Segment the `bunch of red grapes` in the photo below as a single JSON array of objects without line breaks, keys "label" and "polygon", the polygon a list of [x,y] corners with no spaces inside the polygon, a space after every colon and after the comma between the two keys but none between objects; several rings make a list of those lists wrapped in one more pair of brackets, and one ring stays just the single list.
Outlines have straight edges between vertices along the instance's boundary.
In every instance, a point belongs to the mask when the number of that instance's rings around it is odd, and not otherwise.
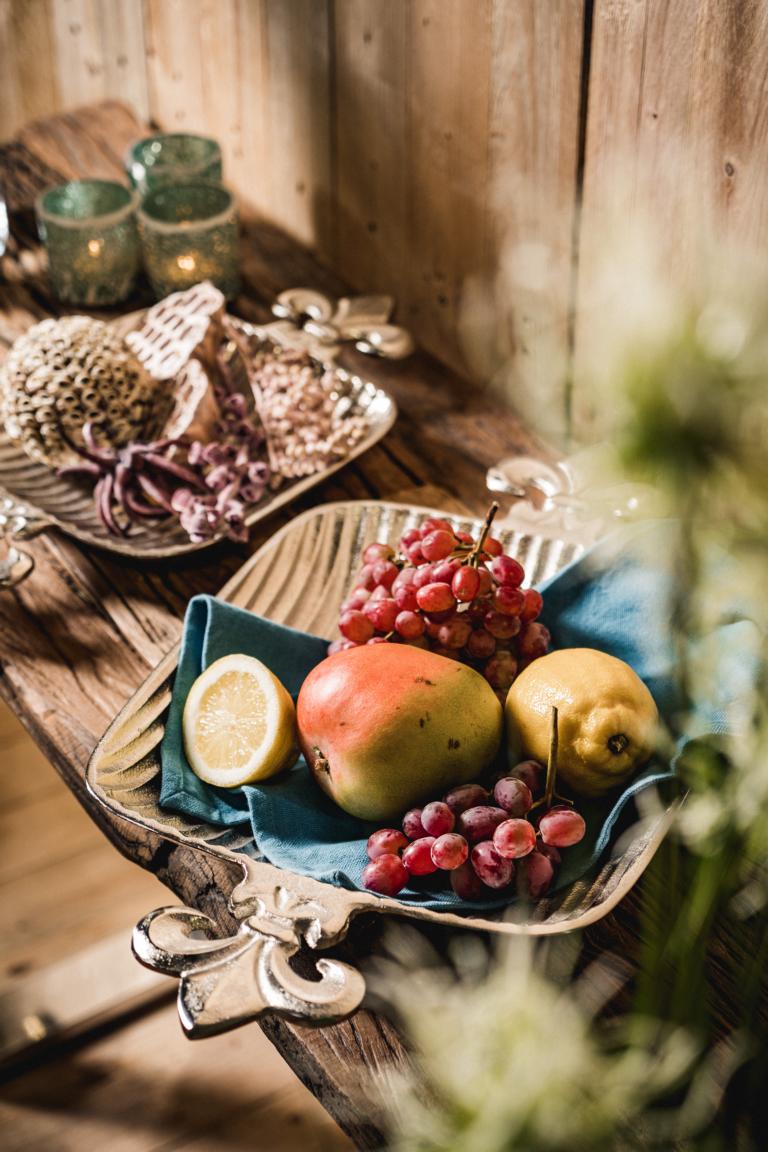
[{"label": "bunch of red grapes", "polygon": [[408,529],[400,539],[398,552],[386,543],[370,543],[362,553],[363,564],[351,593],[341,607],[339,623],[341,638],[330,644],[329,655],[346,648],[389,641],[405,642],[469,664],[483,674],[502,701],[518,673],[534,659],[546,653],[550,637],[547,628],[536,621],[543,604],[539,591],[521,588],[526,572],[516,559],[504,554],[502,543],[487,533],[495,506],[478,541],[468,533],[455,530],[446,519],[429,518],[418,528]]},{"label": "bunch of red grapes", "polygon": [[442,871],[449,872],[452,889],[461,900],[479,900],[513,888],[529,900],[542,897],[550,886],[561,858],[559,850],[580,843],[586,831],[584,818],[566,803],[548,807],[545,802],[534,803],[534,795],[540,789],[543,769],[539,762],[528,760],[517,765],[509,775],[499,779],[491,791],[476,782],[454,788],[442,799],[408,811],[403,818],[402,829],[385,828],[372,833],[367,843],[368,864],[361,875],[364,888],[388,896],[395,896],[412,878]]}]

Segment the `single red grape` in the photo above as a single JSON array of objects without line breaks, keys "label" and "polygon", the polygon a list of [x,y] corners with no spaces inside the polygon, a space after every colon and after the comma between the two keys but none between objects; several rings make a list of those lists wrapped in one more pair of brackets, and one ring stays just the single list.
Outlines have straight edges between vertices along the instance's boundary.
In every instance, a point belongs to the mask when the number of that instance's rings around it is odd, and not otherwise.
[{"label": "single red grape", "polygon": [[468,808],[459,814],[457,826],[460,833],[472,843],[491,839],[497,826],[508,819],[508,815],[503,809],[487,804],[480,804]]},{"label": "single red grape", "polygon": [[363,607],[363,613],[378,631],[387,633],[393,630],[399,610],[395,600],[390,598],[370,599]]},{"label": "single red grape", "polygon": [[421,814],[421,822],[427,834],[438,837],[453,830],[455,822],[455,817],[450,807],[442,801],[433,801],[424,807]]},{"label": "single red grape", "polygon": [[486,553],[493,557],[500,556],[503,552],[503,546],[499,540],[493,537],[487,536],[483,546]]},{"label": "single red grape", "polygon": [[484,616],[484,625],[487,631],[498,640],[506,640],[510,639],[519,633],[521,626],[520,617],[503,614],[492,609]]},{"label": "single red grape", "polygon": [[406,550],[406,554],[410,562],[414,565],[419,566],[424,562],[424,558],[419,541],[408,546]]},{"label": "single red grape", "polygon": [[416,543],[419,543],[421,539],[421,530],[415,527],[405,530],[400,539],[399,543],[402,551],[407,551],[408,547]]},{"label": "single red grape", "polygon": [[407,837],[398,829],[385,828],[374,832],[367,840],[367,855],[372,861],[385,854],[396,854],[406,847],[409,842]]},{"label": "single red grape", "polygon": [[433,565],[429,564],[424,564],[415,571],[412,583],[415,590],[417,590],[426,585],[432,582],[433,572]]},{"label": "single red grape", "polygon": [[444,531],[453,534],[453,526],[445,519],[430,517],[423,522],[421,526],[421,531],[422,539],[431,533],[438,530]]},{"label": "single red grape", "polygon": [[342,614],[339,621],[339,629],[344,638],[359,644],[367,642],[374,634],[374,626],[370,619],[361,611],[355,610],[349,610]]},{"label": "single red grape", "polygon": [[378,600],[390,598],[390,592],[386,587],[377,584],[370,593],[369,600],[365,603],[374,602]]},{"label": "single red grape", "polygon": [[371,592],[364,587],[358,586],[353,589],[346,601],[342,604],[341,609],[342,612],[352,609],[361,609],[363,605],[371,597]]},{"label": "single red grape", "polygon": [[525,816],[532,806],[533,800],[531,790],[522,779],[513,777],[504,777],[495,783],[494,792],[494,798],[497,804],[512,816],[517,817]]},{"label": "single red grape", "polygon": [[416,639],[424,633],[425,625],[423,617],[415,612],[410,610],[403,610],[396,616],[394,624],[395,631],[406,640]]},{"label": "single red grape", "polygon": [[352,641],[343,638],[332,641],[328,648],[328,655],[330,656],[338,652],[359,646],[359,645]]},{"label": "single red grape", "polygon": [[399,575],[399,570],[395,564],[388,560],[379,560],[373,564],[373,575],[376,583],[390,590],[395,579]]},{"label": "single red grape", "polygon": [[446,611],[455,608],[456,602],[449,586],[445,584],[435,583],[428,583],[417,590],[417,603],[422,610],[429,613]]},{"label": "single red grape", "polygon": [[543,625],[537,622],[527,624],[518,641],[518,651],[521,657],[531,659],[539,657],[546,654],[550,640],[549,630]]},{"label": "single red grape", "polygon": [[398,574],[393,583],[392,589],[393,593],[398,587],[411,585],[415,576],[416,569],[410,566],[406,566],[399,570]]},{"label": "single red grape", "polygon": [[546,844],[559,848],[569,847],[578,843],[583,839],[586,831],[586,825],[582,816],[570,807],[559,806],[551,809],[542,816],[539,822],[539,828],[542,840]]},{"label": "single red grape", "polygon": [[513,818],[506,820],[497,827],[493,835],[493,843],[497,852],[506,859],[516,859],[527,855],[536,848],[536,833],[531,823],[524,819]]},{"label": "single red grape", "polygon": [[433,573],[433,581],[439,583],[452,584],[453,577],[460,567],[460,562],[456,559],[445,559],[434,564]]},{"label": "single red grape", "polygon": [[511,616],[519,616],[524,605],[525,597],[521,589],[507,585],[501,585],[496,590],[493,596],[494,609],[501,614]]},{"label": "single red grape", "polygon": [[525,590],[523,607],[521,612],[521,616],[524,621],[533,621],[538,617],[543,607],[543,597],[537,590],[530,588]]},{"label": "single red grape", "polygon": [[507,886],[511,881],[514,875],[515,867],[513,862],[500,856],[489,839],[473,846],[471,854],[471,863],[479,879],[490,888],[499,889]]},{"label": "single red grape", "polygon": [[380,560],[390,560],[395,554],[393,549],[388,544],[376,542],[367,545],[362,554],[362,559],[365,564],[374,564]]},{"label": "single red grape", "polygon": [[423,555],[428,561],[433,562],[445,559],[453,550],[455,546],[455,540],[452,530],[436,529],[423,538],[421,545]]},{"label": "single red grape", "polygon": [[486,663],[483,674],[493,688],[503,691],[508,691],[517,674],[517,662],[510,652],[499,652]]},{"label": "single red grape", "polygon": [[402,860],[411,875],[426,875],[437,871],[438,866],[434,862],[431,855],[432,848],[436,841],[432,835],[413,840],[403,851]]},{"label": "single red grape", "polygon": [[399,609],[413,612],[417,610],[416,589],[411,585],[392,586],[393,597]]},{"label": "single red grape", "polygon": [[552,845],[547,844],[542,841],[538,844],[537,852],[547,857],[555,867],[560,865],[562,858],[560,853],[557,848]]},{"label": "single red grape", "polygon": [[425,837],[427,833],[421,822],[422,808],[414,808],[407,811],[403,819],[402,824],[403,831],[410,840],[415,840]]},{"label": "single red grape", "polygon": [[470,602],[477,596],[480,586],[480,574],[476,568],[465,566],[457,568],[453,576],[451,587],[455,598],[461,602]]},{"label": "single red grape", "polygon": [[487,789],[476,783],[469,784],[461,785],[451,790],[444,798],[444,802],[457,817],[471,807],[486,804],[488,797]]},{"label": "single red grape", "polygon": [[436,838],[431,848],[432,859],[436,866],[441,869],[451,871],[459,867],[467,861],[469,849],[466,839],[462,836],[455,833],[447,833]]},{"label": "single red grape", "polygon": [[474,545],[475,541],[471,534],[465,531],[456,530],[455,533],[457,540],[464,544]]},{"label": "single red grape", "polygon": [[471,622],[458,618],[440,625],[437,636],[439,643],[443,646],[450,649],[458,649],[464,647],[472,632]]},{"label": "single red grape", "polygon": [[532,793],[536,793],[540,788],[542,775],[544,770],[542,765],[534,760],[528,760],[517,763],[511,770],[510,775],[519,779],[525,783]]},{"label": "single red grape", "polygon": [[488,659],[496,652],[496,640],[485,628],[475,628],[467,640],[466,646],[467,652],[472,659]]},{"label": "single red grape", "polygon": [[361,586],[371,592],[376,585],[376,581],[373,576],[373,564],[364,564],[357,576],[357,586]]},{"label": "single red grape", "polygon": [[521,584],[525,576],[524,570],[521,564],[513,558],[505,555],[496,555],[490,566],[491,572],[500,585],[513,586],[517,587]]},{"label": "single red grape", "polygon": [[488,596],[494,590],[494,582],[491,572],[485,567],[480,567],[478,570],[480,578],[480,584],[477,596],[480,598]]},{"label": "single red grape", "polygon": [[554,875],[554,867],[551,859],[540,852],[534,851],[524,860],[520,870],[521,882],[523,890],[532,899],[539,899],[549,888]]},{"label": "single red grape", "polygon": [[467,861],[458,868],[451,871],[450,876],[451,886],[455,894],[462,900],[476,900],[489,893],[489,889],[484,885],[471,863]]},{"label": "single red grape", "polygon": [[399,856],[392,854],[384,854],[367,865],[364,869],[362,875],[363,886],[367,889],[388,896],[394,896],[407,884],[409,875],[407,870]]}]

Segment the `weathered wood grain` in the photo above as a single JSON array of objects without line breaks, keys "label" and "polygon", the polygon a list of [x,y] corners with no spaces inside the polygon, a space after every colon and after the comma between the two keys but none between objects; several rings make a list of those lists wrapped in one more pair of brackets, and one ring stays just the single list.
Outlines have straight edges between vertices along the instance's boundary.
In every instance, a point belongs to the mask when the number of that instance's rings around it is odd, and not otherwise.
[{"label": "weathered wood grain", "polygon": [[661,268],[671,267],[683,282],[694,278],[693,258],[707,234],[712,232],[732,248],[755,252],[768,252],[768,103],[765,96],[768,73],[768,7],[760,0],[743,0],[729,5],[710,0],[681,4],[668,0],[595,0],[579,263],[574,429],[587,438],[595,422],[591,390],[582,363],[582,348],[606,315],[602,291],[606,270],[630,255],[623,242],[634,226],[642,228],[642,244],[656,254]]},{"label": "weathered wood grain", "polygon": [[314,0],[224,0],[186,0],[182,8],[166,0],[149,0],[147,15],[148,67],[151,117],[166,131],[198,131],[214,136],[222,145],[225,175],[247,205],[269,217],[305,243],[326,249],[329,223],[331,150],[329,114],[328,5]]},{"label": "weathered wood grain", "polygon": [[552,430],[562,431],[571,284],[571,250],[577,174],[583,2],[507,3],[502,0],[376,4],[373,0],[336,0],[334,54],[336,146],[334,265],[357,286],[397,292],[400,316],[431,352],[476,380],[493,380],[509,403],[548,384],[546,413],[553,413]]},{"label": "weathered wood grain", "polygon": [[[106,814],[85,793],[83,775],[88,756],[105,727],[180,634],[182,615],[191,594],[218,589],[243,561],[247,550],[228,545],[179,563],[136,566],[53,535],[28,543],[38,566],[32,578],[11,593],[0,595],[0,691],[89,813],[121,852],[158,875],[183,901],[200,907],[225,929],[233,927],[226,900],[235,878],[222,862],[170,845]],[[403,416],[385,442],[297,505],[297,511],[324,500],[375,496],[457,502],[478,514],[486,504],[484,469],[502,453],[536,450],[532,439],[511,413],[491,398],[470,393],[459,379],[422,355],[401,364],[380,364],[355,355],[354,364],[394,394]],[[113,104],[54,119],[24,131],[21,142],[0,151],[0,176],[12,189],[14,240],[2,264],[6,282],[0,288],[0,340],[6,345],[40,315],[57,312],[32,235],[23,225],[38,171],[56,170],[69,175],[98,158],[106,175],[118,170],[125,145],[142,127],[123,106]],[[265,1028],[286,1058],[360,1147],[376,1147],[382,1141],[372,1109],[372,1081],[383,1070],[402,1067],[407,1058],[394,1030],[366,1012],[335,1028],[312,1031],[273,1020]],[[242,313],[261,318],[276,290],[300,282],[340,291],[340,281],[276,228],[249,220],[246,224],[244,292],[236,304]],[[264,525],[251,543],[254,548],[292,513],[287,512]],[[20,185],[14,184],[14,167],[21,150],[29,159]],[[365,954],[366,940],[356,938],[358,954]]]},{"label": "weathered wood grain", "polygon": [[50,0],[41,0],[23,7],[14,0],[0,0],[0,133],[0,140],[8,138],[24,123],[30,119],[55,112],[60,109],[62,101],[58,80],[52,25]]}]

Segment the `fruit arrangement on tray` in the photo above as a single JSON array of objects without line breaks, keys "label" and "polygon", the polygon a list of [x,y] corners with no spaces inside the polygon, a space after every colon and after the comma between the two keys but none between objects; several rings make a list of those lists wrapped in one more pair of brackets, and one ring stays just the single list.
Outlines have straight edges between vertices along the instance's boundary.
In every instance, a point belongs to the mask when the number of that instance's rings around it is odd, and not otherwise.
[{"label": "fruit arrangement on tray", "polygon": [[506,895],[537,899],[552,885],[562,854],[582,840],[586,827],[579,803],[622,786],[648,760],[654,750],[658,713],[650,691],[627,663],[587,647],[548,652],[549,632],[537,619],[544,601],[537,591],[523,588],[524,569],[491,535],[492,509],[477,539],[454,530],[449,521],[434,517],[404,534],[397,549],[377,541],[364,547],[358,581],[339,612],[340,637],[304,679],[295,704],[276,675],[254,656],[232,653],[212,663],[192,685],[183,708],[183,747],[192,770],[207,784],[228,788],[271,780],[293,764],[300,748],[307,766],[306,788],[317,786],[343,811],[374,829],[367,838],[368,861],[358,881],[372,892],[393,896],[415,880],[443,876],[461,902]]}]

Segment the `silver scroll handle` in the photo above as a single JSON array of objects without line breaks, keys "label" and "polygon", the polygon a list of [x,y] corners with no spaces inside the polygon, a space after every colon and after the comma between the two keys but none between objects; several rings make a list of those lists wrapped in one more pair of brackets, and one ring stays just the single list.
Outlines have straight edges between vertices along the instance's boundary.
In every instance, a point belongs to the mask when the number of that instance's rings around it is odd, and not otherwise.
[{"label": "silver scroll handle", "polygon": [[179,977],[178,1010],[183,1027],[190,1039],[202,1038],[229,1030],[270,1011],[306,1023],[325,1023],[351,1014],[360,1006],[365,990],[364,978],[352,967],[334,959],[318,958],[315,962],[320,980],[308,980],[296,973],[288,962],[300,947],[299,925],[292,917],[257,914],[243,919],[235,936],[215,938],[216,925],[208,916],[187,907],[169,907],[149,913],[133,931],[133,951],[139,961],[156,971]]}]

